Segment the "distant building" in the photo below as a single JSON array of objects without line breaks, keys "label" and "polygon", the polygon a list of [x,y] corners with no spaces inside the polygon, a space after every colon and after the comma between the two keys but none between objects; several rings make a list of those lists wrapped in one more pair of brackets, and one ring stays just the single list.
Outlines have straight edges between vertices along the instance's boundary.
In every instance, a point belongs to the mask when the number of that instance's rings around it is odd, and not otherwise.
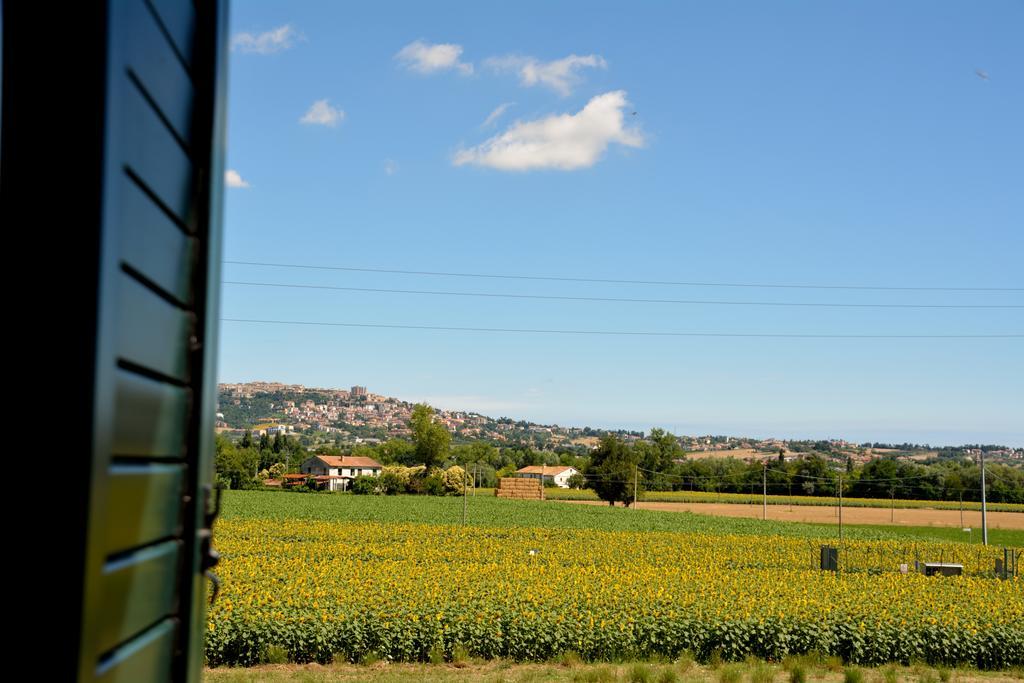
[{"label": "distant building", "polygon": [[350,392],[350,396],[354,398],[359,397],[365,398],[368,392],[365,386],[352,386]]},{"label": "distant building", "polygon": [[344,456],[314,456],[303,462],[300,469],[303,475],[312,475],[318,484],[323,488],[333,491],[343,491],[347,489],[352,479],[358,476],[379,476],[383,466],[373,459],[366,457]]},{"label": "distant building", "polygon": [[545,481],[551,481],[557,486],[563,488],[569,488],[568,479],[579,472],[576,468],[569,466],[553,465],[551,466],[529,466],[522,468],[516,472],[516,477],[525,478],[542,479]]}]

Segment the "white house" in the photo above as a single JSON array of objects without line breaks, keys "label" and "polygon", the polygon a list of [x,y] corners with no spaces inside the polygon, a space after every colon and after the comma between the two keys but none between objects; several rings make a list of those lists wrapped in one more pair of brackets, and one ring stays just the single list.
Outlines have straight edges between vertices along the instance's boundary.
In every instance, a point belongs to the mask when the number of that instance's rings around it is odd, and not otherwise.
[{"label": "white house", "polygon": [[553,465],[551,466],[528,466],[520,469],[516,472],[516,476],[523,478],[543,479],[546,481],[552,481],[557,486],[563,488],[569,488],[568,479],[579,472],[576,468],[569,466]]},{"label": "white house", "polygon": [[343,491],[347,489],[351,480],[358,476],[379,476],[383,466],[373,459],[366,457],[344,456],[325,456],[321,455],[312,457],[303,462],[300,468],[301,473],[315,476],[319,482],[323,482],[325,488],[332,491]]}]

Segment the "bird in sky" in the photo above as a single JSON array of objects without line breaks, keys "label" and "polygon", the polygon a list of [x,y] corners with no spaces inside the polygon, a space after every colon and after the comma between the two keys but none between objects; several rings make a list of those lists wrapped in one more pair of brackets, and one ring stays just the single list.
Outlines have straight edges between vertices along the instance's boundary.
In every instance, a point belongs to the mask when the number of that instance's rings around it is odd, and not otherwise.
[{"label": "bird in sky", "polygon": [[988,81],[989,77],[988,72],[984,70],[976,67],[975,71],[976,75],[983,81]]}]

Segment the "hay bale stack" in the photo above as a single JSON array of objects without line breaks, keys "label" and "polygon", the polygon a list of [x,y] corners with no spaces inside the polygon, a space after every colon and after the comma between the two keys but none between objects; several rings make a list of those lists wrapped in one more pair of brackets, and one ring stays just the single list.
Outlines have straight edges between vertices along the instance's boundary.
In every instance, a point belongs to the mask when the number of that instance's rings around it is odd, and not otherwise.
[{"label": "hay bale stack", "polygon": [[510,477],[499,479],[497,488],[495,490],[496,497],[508,499],[527,500],[544,500],[544,494],[543,487],[538,479],[517,478]]}]

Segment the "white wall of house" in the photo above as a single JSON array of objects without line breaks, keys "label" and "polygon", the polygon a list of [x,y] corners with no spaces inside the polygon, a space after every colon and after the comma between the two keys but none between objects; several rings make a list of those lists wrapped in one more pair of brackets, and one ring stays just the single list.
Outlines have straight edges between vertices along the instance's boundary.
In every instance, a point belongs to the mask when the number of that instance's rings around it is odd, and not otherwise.
[{"label": "white wall of house", "polygon": [[[381,468],[363,467],[329,467],[317,457],[312,457],[303,462],[299,470],[304,474],[338,476],[350,478],[354,478],[358,476],[379,476],[381,472]],[[334,489],[335,485],[332,480],[331,490],[345,490],[343,489]]]},{"label": "white wall of house", "polygon": [[553,480],[558,487],[565,488],[569,488],[568,479],[579,471],[571,467],[554,476]]},{"label": "white wall of house", "polygon": [[[552,481],[557,486],[563,488],[569,488],[568,479],[579,471],[571,466],[562,472],[555,473],[555,466],[551,466],[552,473],[543,475],[544,481]],[[542,475],[538,473],[519,473],[515,476],[522,478],[527,478],[540,480]]]}]

